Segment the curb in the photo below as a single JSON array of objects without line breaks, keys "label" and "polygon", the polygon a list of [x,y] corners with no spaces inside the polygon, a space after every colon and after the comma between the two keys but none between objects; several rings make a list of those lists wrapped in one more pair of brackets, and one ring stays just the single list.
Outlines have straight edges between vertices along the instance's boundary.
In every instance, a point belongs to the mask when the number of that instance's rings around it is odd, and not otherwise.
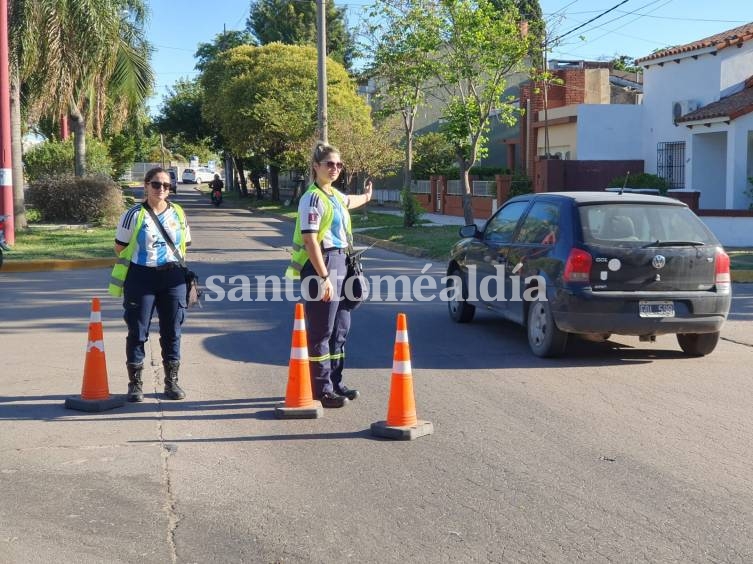
[{"label": "curb", "polygon": [[0,269],[0,273],[11,272],[21,273],[26,272],[55,271],[61,271],[77,269],[97,268],[112,267],[115,263],[116,257],[111,258],[86,259],[64,260],[49,260],[27,261],[5,261]]}]

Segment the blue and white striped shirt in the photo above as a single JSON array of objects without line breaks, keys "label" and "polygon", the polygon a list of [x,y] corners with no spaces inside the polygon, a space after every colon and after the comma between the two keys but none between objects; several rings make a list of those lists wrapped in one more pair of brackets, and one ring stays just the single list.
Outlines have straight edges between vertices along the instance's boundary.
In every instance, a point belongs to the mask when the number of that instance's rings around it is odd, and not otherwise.
[{"label": "blue and white striped shirt", "polygon": [[[170,249],[148,212],[137,235],[131,262],[140,265],[150,267],[162,266],[171,262],[179,262],[179,258]],[[183,239],[187,244],[191,242],[190,231],[187,224],[185,231],[181,230],[179,217],[174,207],[170,204],[167,209],[156,216],[179,250]],[[123,245],[127,245],[131,238],[139,212],[142,208],[142,203],[132,207],[121,216],[116,232],[116,243]]]}]

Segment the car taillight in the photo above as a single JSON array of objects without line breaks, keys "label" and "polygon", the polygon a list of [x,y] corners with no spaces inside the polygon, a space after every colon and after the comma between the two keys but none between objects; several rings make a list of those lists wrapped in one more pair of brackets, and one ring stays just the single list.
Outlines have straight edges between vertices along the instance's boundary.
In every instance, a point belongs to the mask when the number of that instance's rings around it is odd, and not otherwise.
[{"label": "car taillight", "polygon": [[731,286],[730,263],[730,258],[721,248],[717,248],[715,260],[715,283],[718,294],[719,293],[725,294],[730,292]]},{"label": "car taillight", "polygon": [[565,282],[576,283],[588,283],[590,279],[590,274],[592,263],[592,256],[587,252],[581,249],[573,248],[570,253],[565,264],[563,278]]}]

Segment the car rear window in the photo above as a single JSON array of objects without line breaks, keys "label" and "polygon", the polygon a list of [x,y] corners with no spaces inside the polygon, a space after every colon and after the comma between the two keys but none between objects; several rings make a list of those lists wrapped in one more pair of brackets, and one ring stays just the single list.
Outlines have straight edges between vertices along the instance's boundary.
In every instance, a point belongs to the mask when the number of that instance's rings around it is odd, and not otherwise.
[{"label": "car rear window", "polygon": [[652,242],[697,242],[707,244],[717,244],[716,238],[697,216],[688,207],[646,203],[610,204],[583,205],[579,207],[584,242],[590,244],[610,244],[618,246],[637,246]]}]

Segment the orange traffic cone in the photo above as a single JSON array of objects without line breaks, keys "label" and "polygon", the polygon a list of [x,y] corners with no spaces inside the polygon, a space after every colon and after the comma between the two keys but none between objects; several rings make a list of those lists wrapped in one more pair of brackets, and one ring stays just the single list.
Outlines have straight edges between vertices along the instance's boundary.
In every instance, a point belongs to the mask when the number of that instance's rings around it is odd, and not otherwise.
[{"label": "orange traffic cone", "polygon": [[390,395],[388,407],[387,420],[373,423],[371,427],[372,434],[381,437],[404,440],[410,440],[433,433],[433,423],[417,419],[413,389],[409,343],[407,329],[407,322],[405,314],[399,313],[397,320],[397,326],[394,350]]},{"label": "orange traffic cone", "polygon": [[304,307],[302,303],[296,303],[295,316],[289,365],[289,371],[285,402],[275,408],[275,413],[278,418],[320,418],[323,414],[323,409],[320,402],[313,400],[304,314]]},{"label": "orange traffic cone", "polygon": [[80,398],[71,397],[65,400],[65,407],[85,411],[103,411],[122,406],[125,402],[123,397],[114,397],[109,395],[108,380],[104,347],[100,303],[99,298],[93,298],[88,333],[88,339],[81,395]]}]

